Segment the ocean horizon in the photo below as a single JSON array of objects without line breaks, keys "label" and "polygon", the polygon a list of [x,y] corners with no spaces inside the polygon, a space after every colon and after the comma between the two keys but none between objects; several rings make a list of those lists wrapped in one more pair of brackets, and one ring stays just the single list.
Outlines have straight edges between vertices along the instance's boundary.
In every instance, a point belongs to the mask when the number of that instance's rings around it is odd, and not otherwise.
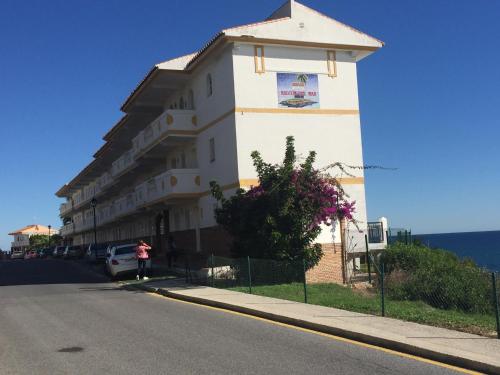
[{"label": "ocean horizon", "polygon": [[415,234],[411,235],[415,239],[419,239],[423,244],[433,248],[441,248],[453,252],[462,259],[467,258],[471,259],[480,267],[493,271],[500,271],[500,230],[492,231],[459,232],[451,233]]}]

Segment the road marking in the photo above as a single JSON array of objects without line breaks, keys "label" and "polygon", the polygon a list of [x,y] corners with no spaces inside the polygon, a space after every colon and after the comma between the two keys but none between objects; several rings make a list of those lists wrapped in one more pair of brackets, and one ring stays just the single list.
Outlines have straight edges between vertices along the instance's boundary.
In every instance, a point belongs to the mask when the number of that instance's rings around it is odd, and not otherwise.
[{"label": "road marking", "polygon": [[213,310],[220,311],[257,320],[284,327],[321,336],[362,347],[380,351],[401,357],[418,361],[456,371],[464,374],[481,375],[482,373],[462,368],[436,361],[386,348],[349,339],[334,335],[296,326],[248,314],[217,307],[205,305],[199,303],[187,301],[167,296],[152,292],[146,292],[146,294],[186,304],[194,305]]}]

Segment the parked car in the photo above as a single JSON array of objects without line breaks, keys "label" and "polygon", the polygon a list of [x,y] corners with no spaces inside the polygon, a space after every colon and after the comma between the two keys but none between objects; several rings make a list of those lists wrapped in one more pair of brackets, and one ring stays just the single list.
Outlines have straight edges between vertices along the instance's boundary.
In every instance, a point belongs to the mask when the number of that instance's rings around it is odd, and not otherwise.
[{"label": "parked car", "polygon": [[72,258],[81,258],[83,255],[83,250],[81,246],[73,245],[71,246],[66,246],[66,247],[64,251],[63,256],[65,259]]},{"label": "parked car", "polygon": [[24,252],[19,250],[17,251],[13,251],[11,255],[11,259],[24,259]]},{"label": "parked car", "polygon": [[[126,273],[131,272],[135,272],[137,269],[137,265],[138,263],[135,254],[135,249],[137,245],[134,243],[132,244],[118,245],[114,245],[109,248],[106,259],[105,264],[106,271],[113,277]],[[149,268],[151,267],[151,259],[148,259],[146,263],[146,267]]]},{"label": "parked car", "polygon": [[105,243],[103,244],[90,244],[87,249],[85,256],[87,261],[92,262],[106,261],[106,256],[109,244]]},{"label": "parked car", "polygon": [[52,254],[54,258],[62,257],[64,252],[66,248],[66,246],[56,246],[54,249]]},{"label": "parked car", "polygon": [[32,250],[31,251],[27,251],[24,256],[24,259],[35,259],[37,255],[36,252],[37,251]]}]

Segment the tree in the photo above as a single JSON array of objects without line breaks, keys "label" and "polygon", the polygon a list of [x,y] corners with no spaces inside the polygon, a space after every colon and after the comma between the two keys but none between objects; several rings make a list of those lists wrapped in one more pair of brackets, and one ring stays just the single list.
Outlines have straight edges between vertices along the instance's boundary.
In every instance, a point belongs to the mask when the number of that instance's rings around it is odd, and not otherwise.
[{"label": "tree", "polygon": [[316,266],[323,254],[320,245],[313,242],[321,232],[321,224],[331,225],[338,220],[347,219],[351,220],[355,202],[346,201],[344,192],[336,179],[315,169],[313,165],[316,156],[316,152],[311,152],[303,163],[298,165],[294,145],[294,138],[290,135],[286,140],[286,153],[282,164],[272,164],[264,162],[259,152],[254,151],[251,155],[259,180],[259,185],[251,187],[248,191],[239,188],[235,195],[226,200],[219,185],[214,180],[210,183],[212,194],[220,205],[215,211],[216,221],[233,236],[232,250],[235,255],[280,260],[306,260],[308,267]]},{"label": "tree", "polygon": [[[36,234],[29,237],[29,246],[31,250],[33,250],[47,247],[49,243],[49,237],[48,235],[40,234]],[[53,245],[61,242],[63,238],[58,234],[54,234],[50,236],[50,244]]]}]

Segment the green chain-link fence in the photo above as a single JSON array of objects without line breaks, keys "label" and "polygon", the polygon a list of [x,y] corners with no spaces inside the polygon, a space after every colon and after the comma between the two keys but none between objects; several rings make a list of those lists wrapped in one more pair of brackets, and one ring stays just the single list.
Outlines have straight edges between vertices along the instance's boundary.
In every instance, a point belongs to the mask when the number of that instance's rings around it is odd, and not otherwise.
[{"label": "green chain-link fence", "polygon": [[394,269],[383,261],[384,255],[374,256],[367,254],[371,272],[371,282],[366,279],[345,285],[333,282],[319,282],[309,275],[302,261],[280,261],[249,258],[231,258],[212,255],[186,258],[185,263],[186,281],[197,284],[301,302],[316,304],[369,314],[384,316],[489,336],[500,336],[497,305],[500,298],[500,276],[480,269],[476,267],[464,268],[458,276],[449,273],[432,270],[409,273]]}]

